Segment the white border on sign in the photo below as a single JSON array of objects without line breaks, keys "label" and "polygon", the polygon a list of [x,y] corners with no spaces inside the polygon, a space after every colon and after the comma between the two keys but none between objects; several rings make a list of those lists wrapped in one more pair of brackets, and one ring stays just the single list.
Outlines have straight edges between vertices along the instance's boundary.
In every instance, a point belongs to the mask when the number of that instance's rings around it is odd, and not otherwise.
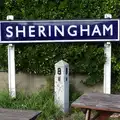
[{"label": "white border on sign", "polygon": [[120,42],[120,20],[118,20],[118,39]]},{"label": "white border on sign", "polygon": [[112,40],[108,39],[98,39],[94,40],[96,39],[92,40],[86,40],[88,39],[84,40],[43,40],[39,41],[41,40],[27,41],[2,41],[0,42],[1,44],[4,43],[9,43],[7,44],[14,43],[56,43],[61,42],[59,43],[66,42],[115,42],[120,40],[118,39],[110,39]]},{"label": "white border on sign", "polygon": [[[2,24],[4,22],[9,23],[11,22],[12,23],[16,22],[20,23],[27,22],[25,23],[30,22],[46,22],[50,23],[48,22],[54,23],[63,22],[67,21],[65,22],[73,22],[78,21],[76,22],[83,21],[83,22],[90,21],[95,21],[93,22],[97,21],[95,22],[108,21],[117,21],[118,23],[118,38],[116,39],[95,39],[97,40],[93,39],[89,40],[91,39],[79,39],[81,40],[77,39],[79,40],[74,39],[72,40],[73,39],[67,40],[29,40],[21,41],[23,40],[17,41],[19,40],[15,41],[1,41],[1,37],[0,40],[0,44],[5,43],[9,44],[12,43],[56,43],[61,42],[59,43],[66,42],[115,42],[120,40],[120,33],[119,35],[120,29],[120,20],[118,19],[91,19],[87,20],[89,19],[85,20],[84,19],[82,20],[28,20],[24,21],[26,20],[18,21],[20,20],[16,21],[1,21]],[[0,30],[1,28],[1,23],[0,25]]]},{"label": "white border on sign", "polygon": [[0,43],[2,38],[1,35],[1,23],[0,25]]},{"label": "white border on sign", "polygon": [[82,20],[21,20],[7,21],[1,21],[1,24],[3,22],[7,22],[9,23],[12,22],[10,23],[15,22],[20,22],[18,23],[23,22],[70,22],[79,21],[77,22],[82,21],[84,21],[82,22],[87,21],[98,21],[96,22],[101,21],[99,22],[104,21],[119,21],[119,19],[86,19],[88,20],[84,19],[80,19]]}]

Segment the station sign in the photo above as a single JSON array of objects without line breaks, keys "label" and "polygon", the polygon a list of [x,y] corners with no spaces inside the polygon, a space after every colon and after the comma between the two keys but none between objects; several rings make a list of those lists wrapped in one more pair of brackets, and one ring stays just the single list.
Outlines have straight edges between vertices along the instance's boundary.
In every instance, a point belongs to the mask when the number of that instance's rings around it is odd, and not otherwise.
[{"label": "station sign", "polygon": [[36,43],[55,42],[87,42],[114,41],[119,41],[119,20],[117,19],[99,19],[97,20],[47,20],[41,21],[43,20],[24,21],[1,21],[0,24],[0,43]]}]

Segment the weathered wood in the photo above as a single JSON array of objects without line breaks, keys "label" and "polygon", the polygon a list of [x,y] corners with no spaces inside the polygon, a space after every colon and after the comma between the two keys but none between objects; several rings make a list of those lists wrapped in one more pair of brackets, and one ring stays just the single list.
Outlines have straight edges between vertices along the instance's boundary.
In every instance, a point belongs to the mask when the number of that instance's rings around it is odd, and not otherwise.
[{"label": "weathered wood", "polygon": [[90,120],[91,110],[89,108],[86,113],[86,115],[85,120]]},{"label": "weathered wood", "polygon": [[105,120],[109,118],[113,113],[111,112],[101,111],[103,112],[99,111],[101,112],[97,111],[99,112],[94,116],[92,116],[94,117],[89,120]]},{"label": "weathered wood", "polygon": [[97,110],[104,111],[119,112],[120,112],[120,95],[107,94],[101,93],[88,93],[90,94],[85,94],[80,97],[70,105],[73,107],[78,108],[83,108]]},{"label": "weathered wood", "polygon": [[97,120],[108,120],[110,116],[112,113],[108,112],[101,112],[100,115]]},{"label": "weathered wood", "polygon": [[23,110],[9,109],[0,108],[0,120],[35,120],[41,112],[37,111],[29,110]]}]

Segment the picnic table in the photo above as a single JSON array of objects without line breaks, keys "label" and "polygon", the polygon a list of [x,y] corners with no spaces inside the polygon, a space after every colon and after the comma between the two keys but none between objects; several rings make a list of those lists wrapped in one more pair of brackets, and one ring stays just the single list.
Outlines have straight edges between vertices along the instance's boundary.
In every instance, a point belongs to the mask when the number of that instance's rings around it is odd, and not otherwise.
[{"label": "picnic table", "polygon": [[[78,108],[82,110],[85,114],[85,120],[106,120],[114,113],[120,113],[120,95],[109,94],[99,93],[87,93],[89,94],[84,94],[81,96],[71,104],[71,107]],[[95,110],[97,113],[97,114],[91,118],[91,112]]]},{"label": "picnic table", "polygon": [[37,111],[29,110],[23,110],[9,109],[0,108],[0,120],[35,120],[41,112]]}]

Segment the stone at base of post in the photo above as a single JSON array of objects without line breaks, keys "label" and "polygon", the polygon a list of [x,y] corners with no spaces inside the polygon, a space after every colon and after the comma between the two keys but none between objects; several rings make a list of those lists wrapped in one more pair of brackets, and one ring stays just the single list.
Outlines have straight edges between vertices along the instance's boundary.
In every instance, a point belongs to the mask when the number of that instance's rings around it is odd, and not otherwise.
[{"label": "stone at base of post", "polygon": [[62,60],[60,61],[59,62],[55,64],[55,71],[54,86],[54,96],[55,104],[60,107],[60,108],[64,113],[68,113],[69,111],[69,64]]}]

